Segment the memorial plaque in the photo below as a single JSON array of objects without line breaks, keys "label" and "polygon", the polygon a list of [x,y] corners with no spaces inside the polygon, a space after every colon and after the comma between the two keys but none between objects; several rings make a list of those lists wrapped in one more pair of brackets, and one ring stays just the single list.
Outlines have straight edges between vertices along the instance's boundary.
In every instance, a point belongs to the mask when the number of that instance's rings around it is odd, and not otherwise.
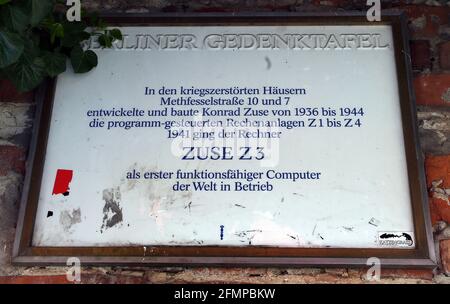
[{"label": "memorial plaque", "polygon": [[420,149],[417,145],[414,101],[412,97],[404,23],[399,15],[384,16],[383,22],[367,22],[363,16],[241,15],[213,15],[183,16],[163,16],[110,18],[110,22],[121,29],[125,37],[111,49],[101,49],[95,40],[85,45],[99,54],[99,66],[86,75],[78,75],[69,70],[41,90],[43,102],[39,112],[24,194],[15,251],[16,263],[64,263],[68,256],[78,257],[85,263],[205,264],[292,265],[365,265],[368,257],[377,257],[387,266],[434,267]]}]

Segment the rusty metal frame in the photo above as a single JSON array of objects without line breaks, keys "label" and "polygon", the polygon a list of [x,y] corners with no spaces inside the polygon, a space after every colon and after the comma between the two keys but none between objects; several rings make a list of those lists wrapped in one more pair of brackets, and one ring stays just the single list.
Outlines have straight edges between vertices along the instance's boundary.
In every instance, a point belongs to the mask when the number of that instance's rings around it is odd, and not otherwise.
[{"label": "rusty metal frame", "polygon": [[381,22],[368,22],[363,13],[326,13],[316,14],[294,13],[248,13],[144,14],[102,15],[111,25],[163,25],[167,26],[188,25],[196,26],[213,25],[361,25],[367,26],[385,24],[392,25],[394,41],[395,55],[404,139],[416,240],[416,247],[412,249],[319,248],[286,248],[257,246],[247,247],[205,246],[156,246],[112,247],[33,247],[32,242],[33,232],[48,139],[56,80],[50,80],[40,87],[36,96],[38,105],[29,155],[13,252],[13,263],[19,265],[65,265],[67,257],[78,257],[84,265],[139,265],[162,266],[172,265],[195,266],[278,266],[291,267],[310,266],[321,267],[346,266],[350,267],[365,266],[368,257],[379,257],[383,267],[436,268],[436,260],[430,221],[422,154],[419,144],[415,102],[412,84],[412,76],[405,14],[394,12],[383,12]]}]

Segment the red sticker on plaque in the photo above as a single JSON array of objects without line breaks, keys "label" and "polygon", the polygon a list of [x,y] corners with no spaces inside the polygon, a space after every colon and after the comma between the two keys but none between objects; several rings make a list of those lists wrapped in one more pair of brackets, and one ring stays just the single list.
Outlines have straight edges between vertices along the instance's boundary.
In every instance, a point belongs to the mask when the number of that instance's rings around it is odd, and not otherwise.
[{"label": "red sticker on plaque", "polygon": [[59,169],[57,171],[53,189],[53,195],[61,194],[65,196],[69,196],[69,185],[72,180],[73,174],[73,170],[69,170]]}]

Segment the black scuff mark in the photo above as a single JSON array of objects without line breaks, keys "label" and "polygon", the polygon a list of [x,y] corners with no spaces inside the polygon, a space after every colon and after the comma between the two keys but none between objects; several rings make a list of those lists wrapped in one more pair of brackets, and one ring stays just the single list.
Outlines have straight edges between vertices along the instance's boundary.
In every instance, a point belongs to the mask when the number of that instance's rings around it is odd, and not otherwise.
[{"label": "black scuff mark", "polygon": [[191,201],[187,204],[186,205],[184,208],[184,209],[188,209],[189,213],[191,213],[191,211],[192,201]]},{"label": "black scuff mark", "polygon": [[374,225],[372,226],[378,227],[380,222],[378,222],[380,221],[374,218],[371,218],[368,223],[371,225]]},{"label": "black scuff mark", "polygon": [[351,227],[343,226],[341,227],[344,228],[346,231],[353,232],[354,228],[355,227]]},{"label": "black scuff mark", "polygon": [[254,230],[248,230],[236,232],[235,235],[246,240],[247,243],[248,241],[248,245],[252,245],[252,241],[254,237],[255,237],[257,233],[262,233],[262,230],[257,230],[258,229]]},{"label": "black scuff mark", "polygon": [[[195,204],[191,201],[188,202],[190,203],[185,203],[183,209],[189,210],[187,211],[190,213],[191,213],[191,209],[195,207],[201,206],[201,204]],[[169,203],[172,205],[174,202]],[[156,215],[155,216],[156,218]]]},{"label": "black scuff mark", "polygon": [[287,236],[296,241],[297,244],[300,245],[300,239],[299,235],[294,236],[294,235],[287,234]]},{"label": "black scuff mark", "polygon": [[304,195],[296,192],[294,192],[291,194],[299,196],[304,197]]},{"label": "black scuff mark", "polygon": [[235,204],[236,207],[245,208],[247,207],[244,206],[239,204]]},{"label": "black scuff mark", "polygon": [[295,240],[299,240],[298,234],[297,236],[296,236],[288,234],[287,235],[287,236]]},{"label": "black scuff mark", "polygon": [[120,188],[118,187],[116,188],[112,188],[103,190],[103,199],[105,202],[103,209],[103,221],[100,232],[102,233],[106,230],[115,226],[123,222],[123,214],[121,206],[120,208],[121,195]]}]

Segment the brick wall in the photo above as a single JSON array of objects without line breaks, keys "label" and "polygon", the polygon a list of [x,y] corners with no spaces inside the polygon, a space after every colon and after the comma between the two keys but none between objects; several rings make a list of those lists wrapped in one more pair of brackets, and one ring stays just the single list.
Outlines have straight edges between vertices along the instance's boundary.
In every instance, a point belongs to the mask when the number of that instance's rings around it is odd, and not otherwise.
[{"label": "brick wall", "polygon": [[[423,151],[426,156],[426,170],[430,207],[435,234],[436,252],[440,259],[440,266],[435,272],[420,270],[382,270],[382,282],[429,283],[450,283],[450,206],[450,10],[450,1],[434,0],[399,0],[395,1],[382,1],[383,8],[397,7],[406,11],[409,17],[409,26],[411,34],[411,54],[414,73],[414,85],[417,97],[420,134]],[[34,108],[33,93],[19,95],[8,82],[0,80],[0,283],[66,283],[64,267],[13,267],[10,262],[12,243],[15,231],[20,193],[33,118]],[[89,267],[82,270],[82,283],[165,283],[169,282],[296,283],[364,283],[365,269],[336,269],[224,268],[159,268]],[[158,0],[107,0],[93,1],[83,0],[83,4],[87,9],[127,12],[174,12],[273,11],[297,11],[364,10],[366,1],[336,0],[245,0],[200,0],[192,1],[172,0],[168,1]]]}]

